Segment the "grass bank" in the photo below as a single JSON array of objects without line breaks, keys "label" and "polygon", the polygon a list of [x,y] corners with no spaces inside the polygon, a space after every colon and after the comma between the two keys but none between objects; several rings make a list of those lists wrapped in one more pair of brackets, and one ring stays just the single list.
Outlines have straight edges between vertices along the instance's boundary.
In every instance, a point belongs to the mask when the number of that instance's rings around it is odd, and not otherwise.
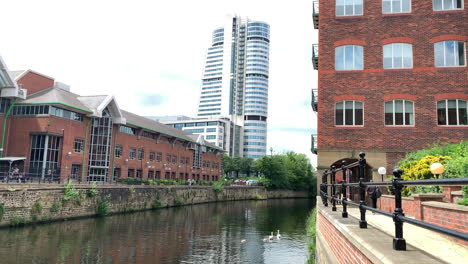
[{"label": "grass bank", "polygon": [[307,232],[308,240],[309,258],[307,263],[310,264],[314,264],[315,262],[316,242],[316,220],[317,212],[315,207],[311,212],[307,220],[306,230]]}]

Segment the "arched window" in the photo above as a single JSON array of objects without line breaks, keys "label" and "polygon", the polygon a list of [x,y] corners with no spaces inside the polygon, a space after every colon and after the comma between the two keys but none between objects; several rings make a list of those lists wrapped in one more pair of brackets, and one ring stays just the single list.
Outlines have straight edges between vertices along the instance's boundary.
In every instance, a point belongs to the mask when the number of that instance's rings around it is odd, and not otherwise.
[{"label": "arched window", "polygon": [[335,70],[363,70],[363,47],[356,45],[346,45],[344,46],[340,46],[335,48]]},{"label": "arched window", "polygon": [[413,60],[412,51],[412,45],[404,43],[392,43],[383,46],[383,65],[385,69],[411,68],[413,67],[412,58]]},{"label": "arched window", "polygon": [[355,101],[349,100],[351,101],[345,101],[337,102],[335,108],[335,125],[340,126],[363,126],[363,103],[359,101]]},{"label": "arched window", "polygon": [[438,125],[468,125],[467,102],[466,100],[456,99],[444,99],[446,100],[441,100],[437,102],[437,113]]},{"label": "arched window", "polygon": [[391,126],[402,125],[414,125],[414,107],[412,101],[404,100],[394,100],[385,102],[384,110],[385,116],[385,125]]},{"label": "arched window", "polygon": [[461,41],[443,41],[434,43],[434,47],[435,67],[457,67],[466,65],[465,54],[465,43]]}]

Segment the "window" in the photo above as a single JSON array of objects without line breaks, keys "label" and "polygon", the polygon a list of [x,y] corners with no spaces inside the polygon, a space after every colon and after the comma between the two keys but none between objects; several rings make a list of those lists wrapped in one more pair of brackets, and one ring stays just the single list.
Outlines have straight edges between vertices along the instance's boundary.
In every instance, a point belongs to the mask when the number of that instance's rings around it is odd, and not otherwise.
[{"label": "window", "polygon": [[156,159],[157,162],[161,162],[162,160],[162,153],[161,152],[157,152]]},{"label": "window", "polygon": [[129,158],[130,160],[134,160],[136,155],[136,149],[134,148],[130,148],[129,153]]},{"label": "window", "polygon": [[121,125],[119,127],[119,132],[128,134],[133,135],[135,135],[135,129],[133,128]]},{"label": "window", "polygon": [[363,125],[363,103],[358,101],[344,101],[336,103],[335,114],[336,115],[335,120],[335,125],[340,126],[356,126]]},{"label": "window", "polygon": [[363,47],[355,45],[344,45],[346,46],[335,47],[335,70],[363,70]]},{"label": "window", "polygon": [[121,157],[123,152],[123,148],[122,145],[116,145],[115,148],[115,154],[114,152],[115,157],[119,158],[120,157]]},{"label": "window", "polygon": [[436,67],[465,66],[465,46],[464,42],[460,41],[441,41],[443,42],[438,42],[434,44],[434,49],[435,65]]},{"label": "window", "polygon": [[151,152],[150,151],[149,156],[150,161],[152,161],[152,163],[155,159],[155,152]]},{"label": "window", "polygon": [[413,102],[406,100],[394,100],[385,102],[385,125],[414,125],[414,117]]},{"label": "window", "polygon": [[438,125],[468,125],[467,104],[467,100],[453,99],[442,100],[437,102],[437,109]]},{"label": "window", "polygon": [[143,160],[144,158],[144,149],[140,148],[139,150],[138,148],[138,160]]},{"label": "window", "polygon": [[383,0],[382,5],[382,11],[384,14],[387,13],[406,13],[410,12],[411,8],[411,0]]},{"label": "window", "polygon": [[451,10],[458,9],[462,9],[462,0],[433,0],[433,9],[436,11]]},{"label": "window", "polygon": [[172,163],[175,164],[177,163],[177,157],[178,156],[174,155],[172,157]]},{"label": "window", "polygon": [[403,43],[393,43],[391,44],[384,45],[383,50],[384,59],[383,60],[384,68],[387,69],[408,68],[412,68],[412,45]]},{"label": "window", "polygon": [[128,178],[133,178],[134,176],[135,169],[134,171],[134,169],[130,169],[129,167],[128,172],[128,176],[127,174]]},{"label": "window", "polygon": [[81,153],[83,151],[84,141],[83,139],[75,138],[74,141],[74,152],[77,153]]},{"label": "window", "polygon": [[142,175],[142,170],[141,169],[137,169],[136,172],[136,178],[140,178],[141,180],[143,173]]},{"label": "window", "polygon": [[168,154],[166,156],[166,162],[169,163],[171,162],[171,156],[172,155]]},{"label": "window", "polygon": [[361,0],[336,0],[336,16],[345,16],[362,15],[363,13],[363,1]]},{"label": "window", "polygon": [[80,177],[81,169],[81,165],[79,164],[72,164],[71,171],[71,179],[76,180],[78,180]]},{"label": "window", "polygon": [[206,138],[207,140],[212,139],[216,139],[216,135],[207,135]]}]

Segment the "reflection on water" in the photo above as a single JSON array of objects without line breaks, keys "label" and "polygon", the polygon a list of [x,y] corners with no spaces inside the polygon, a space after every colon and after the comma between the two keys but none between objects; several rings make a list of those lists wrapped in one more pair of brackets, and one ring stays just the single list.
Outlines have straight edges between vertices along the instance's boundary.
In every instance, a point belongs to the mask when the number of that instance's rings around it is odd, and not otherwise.
[{"label": "reflection on water", "polygon": [[[314,203],[311,199],[289,200],[242,201],[196,205],[156,210],[123,215],[118,215],[102,218],[71,221],[13,229],[0,230],[0,263],[179,263],[304,263],[307,258],[305,227],[306,218]],[[275,230],[275,238],[271,243],[262,240]],[[282,236],[280,240],[276,239],[276,229],[279,229]]]}]

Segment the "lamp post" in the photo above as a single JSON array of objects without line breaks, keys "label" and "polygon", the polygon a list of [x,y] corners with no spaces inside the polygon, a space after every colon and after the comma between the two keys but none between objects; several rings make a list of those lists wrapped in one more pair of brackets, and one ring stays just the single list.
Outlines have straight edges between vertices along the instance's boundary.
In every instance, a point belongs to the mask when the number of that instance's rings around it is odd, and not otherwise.
[{"label": "lamp post", "polygon": [[386,173],[386,168],[384,167],[380,167],[378,168],[378,172],[381,176],[382,182],[384,181],[383,178]]},{"label": "lamp post", "polygon": [[[438,179],[439,177],[439,175],[444,173],[445,169],[443,165],[440,163],[436,162],[436,163],[431,164],[430,169],[431,173],[432,173],[437,176]],[[439,192],[439,187],[438,185],[436,186],[437,192]]]}]

